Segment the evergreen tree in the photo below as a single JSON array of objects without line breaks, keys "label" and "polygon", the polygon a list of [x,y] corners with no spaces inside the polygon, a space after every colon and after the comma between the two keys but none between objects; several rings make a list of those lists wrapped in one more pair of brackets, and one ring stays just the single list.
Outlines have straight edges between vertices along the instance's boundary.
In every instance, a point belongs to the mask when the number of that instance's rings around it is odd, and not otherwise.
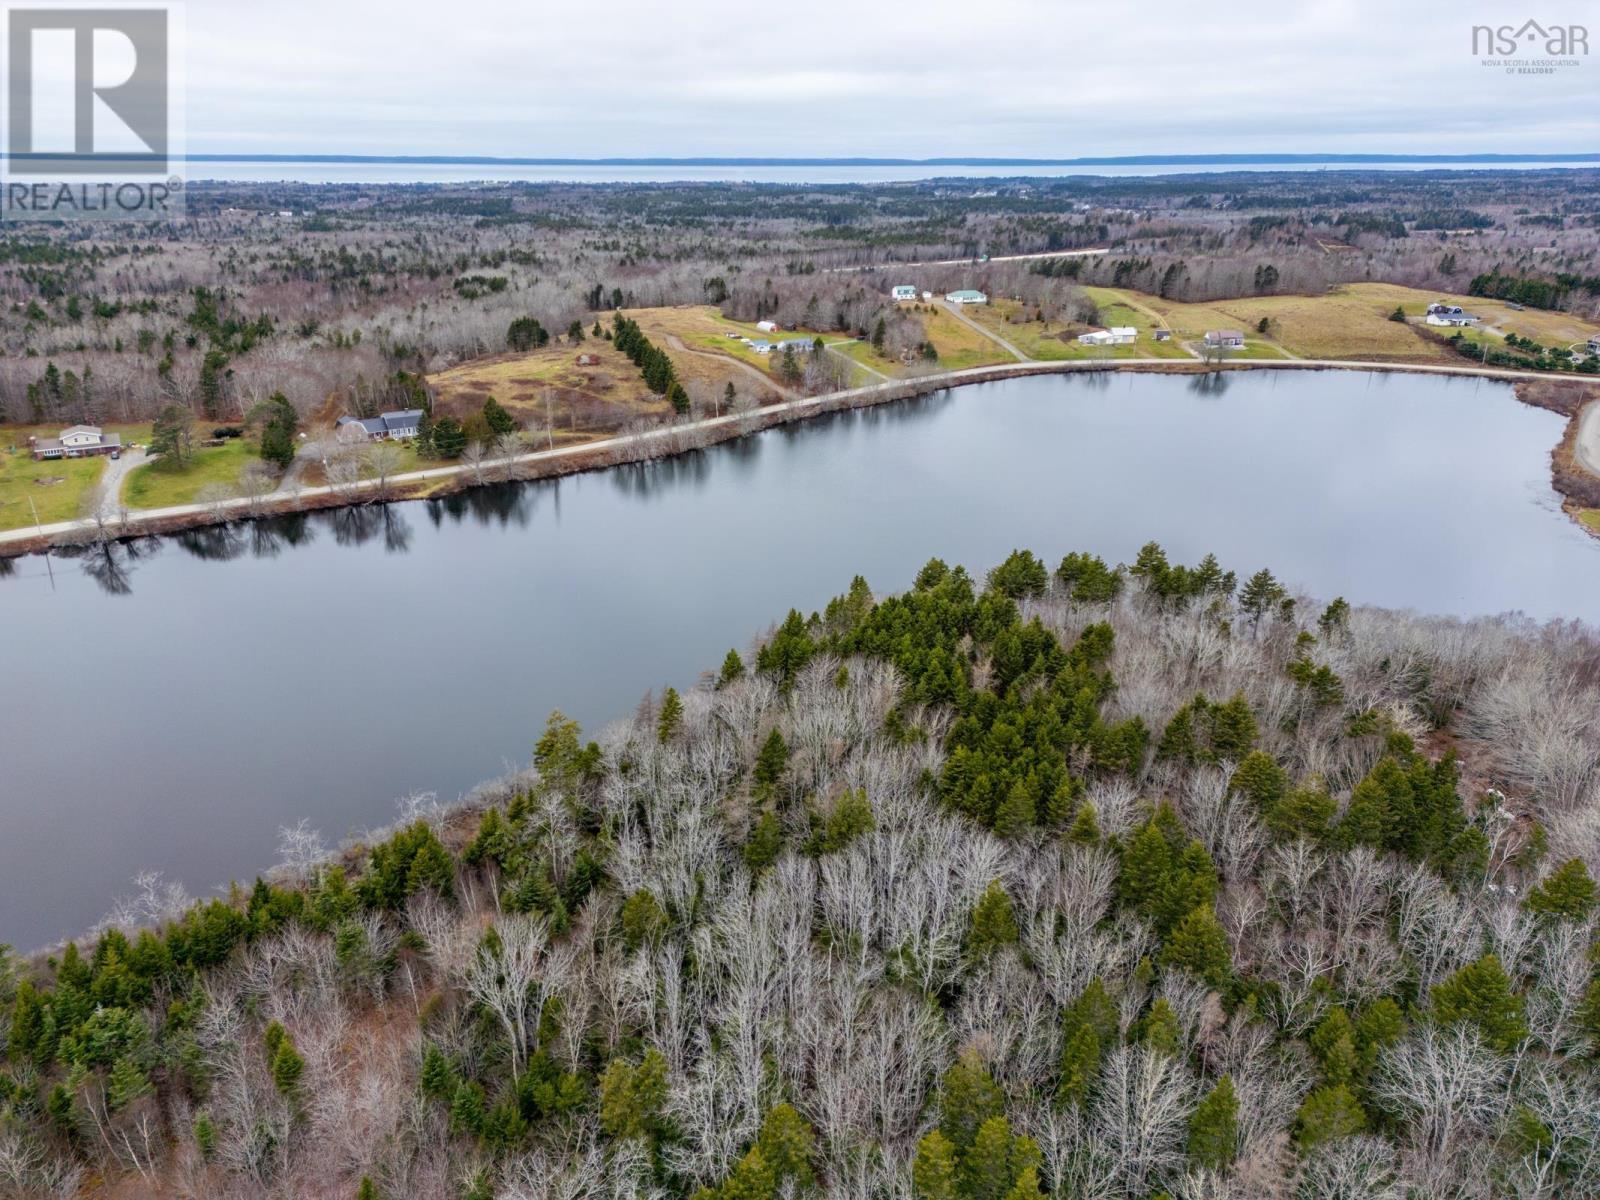
[{"label": "evergreen tree", "polygon": [[742,658],[735,649],[730,649],[722,664],[718,679],[718,688],[724,687],[743,676],[745,669]]},{"label": "evergreen tree", "polygon": [[1582,859],[1573,858],[1552,872],[1529,893],[1524,905],[1532,912],[1546,920],[1564,920],[1579,922],[1586,920],[1596,905],[1596,886]]},{"label": "evergreen tree", "polygon": [[482,416],[491,433],[497,437],[516,431],[517,422],[507,410],[492,396],[488,396],[482,407]]},{"label": "evergreen tree", "polygon": [[934,1129],[919,1141],[913,1165],[913,1188],[920,1200],[960,1200],[955,1145],[938,1129]]},{"label": "evergreen tree", "polygon": [[721,1200],[773,1200],[777,1193],[779,1179],[759,1146],[753,1146],[736,1164],[721,1190]]},{"label": "evergreen tree", "polygon": [[1157,998],[1142,1022],[1141,1041],[1151,1049],[1175,1058],[1182,1054],[1184,1043],[1182,1028],[1168,1001],[1164,998]]},{"label": "evergreen tree", "polygon": [[652,943],[664,933],[669,924],[668,915],[650,890],[641,888],[630,895],[621,907],[620,918],[624,942],[629,950],[636,950],[648,943]]},{"label": "evergreen tree", "polygon": [[1238,1135],[1238,1101],[1231,1077],[1224,1074],[1214,1088],[1199,1102],[1189,1120],[1188,1153],[1197,1164],[1214,1171],[1224,1171],[1232,1162],[1237,1151]]},{"label": "evergreen tree", "polygon": [[968,939],[968,949],[974,958],[986,957],[1003,946],[1016,943],[1018,932],[1011,899],[999,880],[992,880],[974,907]]},{"label": "evergreen tree", "polygon": [[1005,838],[1018,838],[1034,827],[1036,814],[1033,796],[1025,780],[1017,779],[995,811],[993,829],[996,835]]},{"label": "evergreen tree", "polygon": [[1302,1150],[1308,1150],[1329,1141],[1363,1132],[1367,1126],[1367,1117],[1358,1099],[1347,1085],[1338,1084],[1320,1088],[1309,1094],[1298,1110],[1295,1122],[1295,1137]]},{"label": "evergreen tree", "polygon": [[614,1059],[600,1078],[600,1120],[602,1129],[614,1139],[653,1138],[658,1131],[660,1116],[667,1099],[667,1063],[659,1052],[653,1049],[646,1051],[638,1066],[631,1066],[622,1059]]},{"label": "evergreen tree", "polygon": [[356,1195],[356,1200],[380,1200],[380,1193],[370,1177],[364,1175],[361,1180]]},{"label": "evergreen tree", "polygon": [[454,1070],[445,1054],[431,1041],[425,1045],[419,1075],[419,1086],[422,1094],[436,1100],[447,1102],[453,1098],[458,1081]]},{"label": "evergreen tree", "polygon": [[1012,1133],[1006,1117],[998,1114],[982,1123],[962,1161],[963,1200],[1003,1200],[1013,1180],[1011,1168]]},{"label": "evergreen tree", "polygon": [[742,855],[748,869],[754,874],[758,874],[777,860],[783,846],[783,835],[781,823],[775,814],[765,810],[753,824],[748,838],[743,848]]},{"label": "evergreen tree", "polygon": [[765,1160],[779,1180],[792,1179],[801,1187],[809,1186],[814,1179],[811,1157],[814,1149],[815,1135],[811,1127],[791,1104],[782,1103],[770,1110],[763,1122],[757,1142]]},{"label": "evergreen tree", "polygon": [[204,1109],[196,1114],[193,1124],[193,1130],[196,1146],[203,1160],[210,1162],[216,1153],[217,1139],[217,1131],[212,1118]]},{"label": "evergreen tree", "polygon": [[1066,840],[1071,844],[1091,846],[1098,845],[1101,837],[1096,811],[1092,803],[1086,801],[1077,808],[1071,825],[1066,833]]},{"label": "evergreen tree", "polygon": [[292,1098],[296,1095],[305,1066],[304,1060],[298,1052],[291,1039],[285,1036],[281,1041],[271,1059],[270,1069],[275,1088],[286,1098]]},{"label": "evergreen tree", "polygon": [[1270,570],[1263,568],[1248,580],[1239,595],[1239,605],[1251,621],[1252,627],[1258,626],[1265,615],[1278,608],[1287,595],[1286,591],[1277,581]]},{"label": "evergreen tree", "polygon": [[1096,977],[1063,1013],[1063,1049],[1059,1075],[1058,1094],[1063,1101],[1082,1105],[1086,1102],[1098,1074],[1103,1053],[1118,1041],[1120,1027],[1116,1009],[1100,978]]},{"label": "evergreen tree", "polygon": [[1226,934],[1211,908],[1207,904],[1195,908],[1176,925],[1168,939],[1162,953],[1163,964],[1186,970],[1214,987],[1223,987],[1231,974],[1231,952]]},{"label": "evergreen tree", "polygon": [[431,441],[434,452],[439,458],[452,459],[459,457],[464,450],[468,439],[466,432],[459,421],[449,416],[442,416],[432,423]]},{"label": "evergreen tree", "polygon": [[659,743],[665,744],[673,739],[681,726],[683,714],[683,704],[675,688],[668,686],[664,691],[657,722],[657,731]]},{"label": "evergreen tree", "polygon": [[762,797],[771,796],[787,767],[790,750],[776,727],[769,734],[757,756],[753,776],[756,794]]},{"label": "evergreen tree", "polygon": [[1528,1034],[1522,997],[1513,990],[1511,981],[1495,955],[1489,954],[1434,986],[1431,995],[1433,1018],[1444,1026],[1464,1021],[1476,1026],[1488,1045],[1500,1052],[1509,1054]]},{"label": "evergreen tree", "polygon": [[972,1051],[968,1051],[947,1070],[942,1080],[940,1098],[941,1119],[939,1128],[960,1155],[972,1145],[980,1127],[987,1121],[1004,1113],[1004,1096],[980,1058]]}]

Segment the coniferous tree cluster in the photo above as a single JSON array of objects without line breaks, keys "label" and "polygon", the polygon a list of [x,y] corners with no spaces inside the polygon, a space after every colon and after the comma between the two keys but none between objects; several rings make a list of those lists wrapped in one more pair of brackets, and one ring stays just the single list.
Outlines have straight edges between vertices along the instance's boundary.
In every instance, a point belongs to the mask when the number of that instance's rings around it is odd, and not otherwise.
[{"label": "coniferous tree cluster", "polygon": [[100,1178],[218,1197],[295,1195],[756,1200],[835,1195],[971,1200],[1490,1197],[1600,1193],[1600,898],[1593,878],[1600,730],[1571,716],[1593,710],[1593,637],[1571,627],[1461,626],[1333,603],[1318,610],[1259,572],[1243,596],[1213,560],[1177,567],[1152,546],[1129,568],[1071,554],[1055,570],[1019,551],[979,582],[935,559],[904,595],[877,598],[860,578],[817,614],[790,613],[751,655],[734,651],[695,688],[669,689],[593,741],[558,712],[533,745],[533,765],[472,810],[409,821],[338,856],[299,854],[299,871],[29,960],[0,954],[0,1185],[19,1195],[85,1193]]}]

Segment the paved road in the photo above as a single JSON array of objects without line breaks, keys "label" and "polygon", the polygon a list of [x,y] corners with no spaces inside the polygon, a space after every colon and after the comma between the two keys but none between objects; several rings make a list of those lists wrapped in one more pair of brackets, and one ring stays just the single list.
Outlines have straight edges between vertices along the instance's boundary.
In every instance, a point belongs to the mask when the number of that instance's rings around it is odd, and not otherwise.
[{"label": "paved road", "polygon": [[1576,443],[1576,458],[1583,467],[1596,476],[1600,476],[1600,401],[1591,401],[1581,413]]},{"label": "paved road", "polygon": [[1015,357],[1018,362],[1027,363],[1035,361],[1007,340],[968,317],[957,306],[945,301],[938,301],[939,306],[960,322],[968,326],[989,340],[1000,346]]},{"label": "paved road", "polygon": [[[907,393],[910,388],[942,387],[1002,378],[1077,371],[1174,366],[1176,360],[1165,358],[1116,359],[1114,363],[1075,361],[1037,362],[970,368],[781,402],[752,413],[764,424],[811,415],[838,407]],[[1227,365],[1232,370],[1346,369],[1472,377],[1505,380],[1564,378],[1600,384],[1594,377],[1555,376],[1533,371],[1447,365],[1407,364],[1353,360],[1241,360]],[[525,453],[501,465],[535,465],[680,438],[685,435],[739,427],[747,414],[728,414],[590,442]],[[194,504],[131,512],[123,530],[134,534],[144,525],[201,515],[235,516],[248,514],[251,501],[237,498],[208,506]],[[460,464],[398,474],[387,480],[392,487],[469,475],[474,468]],[[47,538],[89,528],[85,521],[64,521],[43,526]],[[0,532],[0,544],[29,542],[40,533],[33,527]],[[339,495],[331,486],[304,488],[298,495],[307,499]],[[345,491],[344,496],[375,492],[375,481],[366,480]],[[1598,402],[1591,404],[1587,420],[1593,423]],[[1592,424],[1588,446],[1594,449]]]}]

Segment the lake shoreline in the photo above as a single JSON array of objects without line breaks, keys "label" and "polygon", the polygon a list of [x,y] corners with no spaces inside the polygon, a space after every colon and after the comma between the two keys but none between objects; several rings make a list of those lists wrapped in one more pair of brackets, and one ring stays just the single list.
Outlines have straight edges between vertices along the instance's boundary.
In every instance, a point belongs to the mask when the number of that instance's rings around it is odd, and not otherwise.
[{"label": "lake shoreline", "polygon": [[1105,362],[1061,361],[1009,363],[934,374],[777,403],[738,414],[719,415],[634,434],[612,435],[581,444],[528,453],[495,465],[446,464],[393,477],[385,485],[369,479],[345,488],[322,487],[255,501],[236,499],[213,504],[131,511],[116,519],[73,521],[32,533],[25,528],[0,532],[0,559],[176,533],[215,525],[361,506],[441,497],[484,486],[551,479],[678,456],[781,426],[835,413],[876,406],[969,385],[1047,374],[1113,373],[1201,375],[1263,370],[1372,372],[1477,377],[1511,384],[1519,402],[1569,418],[1562,440],[1551,450],[1552,483],[1570,520],[1592,535],[1596,533],[1578,518],[1584,508],[1600,508],[1600,478],[1587,471],[1574,453],[1582,413],[1590,402],[1600,402],[1600,378],[1576,378],[1466,366],[1327,360],[1262,360],[1209,364],[1165,358]]}]

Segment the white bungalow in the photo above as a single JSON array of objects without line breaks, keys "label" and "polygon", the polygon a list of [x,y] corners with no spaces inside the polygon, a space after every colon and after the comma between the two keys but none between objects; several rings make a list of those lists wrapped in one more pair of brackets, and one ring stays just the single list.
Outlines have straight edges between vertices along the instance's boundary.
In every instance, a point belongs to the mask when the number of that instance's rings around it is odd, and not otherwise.
[{"label": "white bungalow", "polygon": [[121,452],[121,435],[105,435],[100,427],[85,425],[77,425],[63,430],[57,438],[33,439],[31,445],[32,457],[36,460],[85,457]]},{"label": "white bungalow", "polygon": [[1245,345],[1245,338],[1242,332],[1234,330],[1214,330],[1205,332],[1204,341],[1208,347],[1231,349],[1242,349]]},{"label": "white bungalow", "polygon": [[1079,344],[1097,346],[1122,345],[1130,345],[1135,342],[1137,334],[1136,327],[1113,327],[1109,329],[1092,331],[1078,336]]},{"label": "white bungalow", "polygon": [[1475,315],[1463,312],[1458,306],[1449,310],[1431,311],[1427,314],[1425,320],[1428,325],[1444,327],[1462,327],[1474,325],[1481,319]]},{"label": "white bungalow", "polygon": [[975,289],[959,289],[946,294],[945,299],[948,303],[957,305],[976,304],[986,304],[988,300],[987,294]]}]

